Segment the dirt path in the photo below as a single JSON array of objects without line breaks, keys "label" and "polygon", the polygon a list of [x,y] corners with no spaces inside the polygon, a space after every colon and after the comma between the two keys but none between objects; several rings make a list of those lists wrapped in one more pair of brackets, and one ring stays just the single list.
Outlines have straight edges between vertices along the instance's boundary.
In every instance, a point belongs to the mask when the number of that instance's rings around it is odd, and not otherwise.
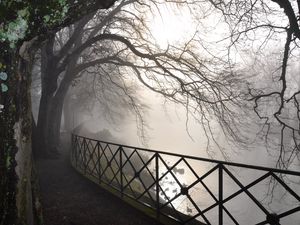
[{"label": "dirt path", "polygon": [[48,160],[42,159],[37,162],[37,166],[40,179],[41,196],[42,200],[44,220],[44,225],[160,225],[160,224],[122,201],[108,192],[100,188],[95,184],[85,179],[76,172],[71,166],[68,159],[68,155],[65,151],[58,160]]}]

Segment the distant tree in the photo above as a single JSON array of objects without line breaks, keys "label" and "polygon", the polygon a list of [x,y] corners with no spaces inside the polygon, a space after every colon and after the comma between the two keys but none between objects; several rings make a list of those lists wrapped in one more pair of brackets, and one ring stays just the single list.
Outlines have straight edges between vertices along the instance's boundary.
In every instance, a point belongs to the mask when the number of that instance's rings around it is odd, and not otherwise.
[{"label": "distant tree", "polygon": [[77,126],[79,122],[82,122],[78,117],[86,115],[92,118],[96,115],[116,125],[120,124],[125,119],[128,117],[129,113],[137,113],[131,111],[133,105],[138,105],[141,114],[144,108],[147,108],[141,101],[136,93],[140,88],[134,83],[125,82],[122,78],[119,73],[116,73],[116,69],[114,65],[110,65],[110,69],[106,68],[107,75],[102,73],[104,72],[94,67],[90,68],[79,77],[73,81],[65,98],[63,112],[64,125],[63,129],[66,131],[71,133],[73,128]]}]

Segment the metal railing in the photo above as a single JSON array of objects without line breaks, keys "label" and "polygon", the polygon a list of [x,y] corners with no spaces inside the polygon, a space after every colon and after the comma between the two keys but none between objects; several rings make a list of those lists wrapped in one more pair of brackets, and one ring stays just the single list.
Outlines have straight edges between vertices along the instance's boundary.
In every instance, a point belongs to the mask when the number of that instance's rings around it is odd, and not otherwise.
[{"label": "metal railing", "polygon": [[274,225],[285,224],[298,224],[300,220],[300,199],[299,195],[300,189],[300,172],[282,170],[202,158],[134,147],[96,140],[72,134],[72,141],[71,162],[76,169],[99,184],[108,186],[122,198],[132,199],[145,207],[155,211],[155,216],[159,219],[163,216],[171,219],[180,224],[255,224],[259,225],[268,224]]}]

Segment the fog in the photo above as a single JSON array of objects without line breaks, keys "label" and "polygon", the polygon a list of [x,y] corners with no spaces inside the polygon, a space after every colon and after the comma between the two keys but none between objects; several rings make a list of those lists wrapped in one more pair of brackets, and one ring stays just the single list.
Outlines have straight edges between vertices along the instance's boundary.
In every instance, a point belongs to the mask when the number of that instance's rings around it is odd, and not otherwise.
[{"label": "fog", "polygon": [[[127,115],[122,124],[114,124],[110,123],[97,114],[97,109],[92,113],[93,117],[81,115],[78,115],[78,124],[83,122],[86,128],[91,132],[96,133],[100,131],[99,140],[116,142],[127,145],[145,147],[162,151],[194,156],[210,158],[213,155],[206,152],[206,140],[203,134],[201,126],[194,121],[190,121],[188,125],[188,134],[186,125],[185,110],[173,104],[166,106],[162,98],[152,93],[147,93],[143,92],[142,98],[150,105],[146,119],[149,126],[147,130],[146,147],[138,136],[137,126],[133,116]],[[226,149],[231,161],[235,162],[274,167],[276,161],[276,157],[267,152],[266,148],[262,145],[256,145],[256,147],[240,150]],[[237,220],[242,224],[250,224],[264,219],[264,215],[246,195],[243,194],[226,204],[227,209],[232,211]],[[286,194],[285,190],[280,187],[274,189],[275,200],[271,200],[268,191],[268,185],[267,181],[250,190],[259,199],[265,202],[271,201],[267,204],[273,212],[279,212],[283,209],[288,209],[290,204],[295,200],[292,197]],[[190,194],[201,208],[209,206],[213,201],[206,191],[200,185],[196,185],[190,190]],[[247,184],[262,175],[262,172],[240,169],[234,169],[233,172],[243,184]],[[182,196],[173,202],[174,207],[181,212],[191,215],[197,211],[188,200]],[[175,195],[172,190],[180,190],[172,176],[167,176],[168,179],[163,182],[162,186],[170,198]],[[182,175],[176,173],[178,179],[186,185],[191,184],[194,178],[185,165],[179,164],[178,168],[184,171]],[[224,177],[224,197],[228,196],[240,189],[231,179]],[[202,163],[191,160],[187,160],[200,175],[209,170],[212,166],[207,163]],[[204,181],[214,193],[218,184],[217,179],[217,173],[210,178]],[[287,220],[282,219],[283,224],[296,225],[300,217],[296,214]],[[206,216],[216,224],[217,212],[213,210]],[[113,136],[107,139],[101,135],[101,131],[108,129]],[[171,165],[177,160],[171,157],[164,157]],[[213,158],[223,160],[222,155],[216,151]],[[224,224],[233,224],[225,215]],[[226,142],[220,138],[218,141],[225,142],[220,145],[225,145]],[[282,207],[282,202],[285,202],[286,206]]]},{"label": "fog", "polygon": [[[96,102],[92,110],[87,112],[74,109],[71,115],[74,129],[81,126],[79,133],[85,136],[98,139],[104,141],[115,142],[121,144],[192,156],[225,160],[217,146],[212,146],[212,151],[207,152],[207,139],[200,124],[192,118],[187,121],[186,112],[185,108],[173,103],[167,103],[163,97],[150,91],[144,90],[139,90],[138,95],[148,107],[144,116],[145,122],[147,126],[144,127],[146,135],[142,138],[139,133],[141,133],[134,114],[128,111],[119,118],[112,119],[105,116],[101,115],[101,104]],[[219,145],[223,146],[229,161],[269,167],[275,167],[278,154],[268,150],[263,141],[259,142],[255,137],[255,131],[249,134],[249,142],[245,148],[234,145],[223,136],[217,125],[214,126],[215,137]],[[284,209],[288,209],[290,204],[294,201],[293,197],[286,195],[286,191],[278,185],[273,191],[275,199],[270,195],[268,185],[269,180],[251,189],[251,193],[255,193],[256,198],[260,199],[274,212],[280,212]],[[234,212],[234,216],[243,224],[249,224],[249,221],[259,221],[264,219],[264,215],[246,195],[242,194],[226,205],[227,209]],[[212,199],[202,187],[196,185],[191,191],[191,195],[201,207],[206,207],[212,203]],[[233,169],[233,172],[243,184],[249,183],[263,174],[262,172],[243,169]],[[197,211],[193,206],[186,198],[180,197],[173,202],[174,207],[181,212],[191,215]],[[179,190],[172,176],[167,176],[168,178],[162,185],[170,199],[174,194],[172,190]],[[228,196],[240,189],[231,179],[224,177],[224,196]],[[177,168],[184,170],[183,175],[178,175],[178,179],[186,185],[192,183],[193,177],[185,165],[179,165]],[[212,165],[191,160],[188,161],[199,174],[204,174]],[[283,224],[296,225],[300,217],[296,214],[288,219],[282,219]],[[218,186],[216,176],[205,181],[212,191]],[[214,210],[207,215],[210,220],[216,222],[216,211]],[[230,220],[225,217],[224,224],[231,224]],[[170,163],[174,162],[171,157],[164,158]],[[256,219],[252,218],[255,213]],[[296,188],[297,184],[291,186]],[[293,168],[297,170],[297,165]],[[285,202],[284,207],[281,202]],[[63,126],[64,121],[62,121],[62,130]]]},{"label": "fog", "polygon": [[[277,56],[281,52],[275,45],[276,40],[269,41],[267,47],[271,47],[268,51],[255,55],[256,48],[260,48],[260,40],[252,41],[253,52],[245,50],[246,43],[241,42],[240,46],[228,53],[226,47],[221,46],[229,42],[216,41],[223,32],[229,32],[224,27],[225,21],[214,19],[214,13],[202,19],[204,23],[214,23],[203,27],[207,28],[206,33],[188,32],[187,25],[193,22],[188,16],[185,23],[180,14],[168,13],[166,9],[162,9],[164,21],[158,17],[148,24],[153,33],[158,50],[168,51],[170,45],[170,52],[177,50],[177,45],[193,37],[197,44],[201,43],[199,49],[191,47],[195,54],[207,57],[203,62],[213,62],[204,77],[212,74],[213,86],[200,76],[194,79],[195,74],[189,74],[188,68],[199,69],[192,67],[185,67],[178,62],[168,64],[170,59],[161,59],[171,72],[174,66],[173,76],[169,76],[164,70],[155,74],[160,68],[150,63],[128,53],[124,57],[130,63],[134,62],[141,71],[135,74],[129,69],[120,69],[114,66],[103,65],[101,73],[95,69],[85,73],[94,73],[94,77],[88,78],[84,72],[80,75],[85,77],[76,79],[70,88],[64,103],[63,115],[60,132],[73,132],[89,138],[121,144],[192,156],[270,167],[277,167],[282,151],[281,146],[289,146],[285,150],[294,145],[291,133],[284,133],[280,136],[280,127],[273,117],[280,104],[278,98],[271,99],[265,98],[261,105],[244,103],[246,112],[239,111],[231,105],[225,113],[217,115],[224,115],[231,110],[235,112],[237,116],[234,121],[224,119],[238,124],[239,129],[233,131],[234,135],[244,137],[243,142],[236,142],[226,135],[221,128],[220,117],[213,115],[208,115],[209,121],[209,129],[213,136],[207,137],[207,132],[199,120],[199,112],[217,112],[197,110],[194,113],[188,105],[186,96],[199,94],[198,98],[192,99],[199,105],[215,100],[215,96],[211,97],[215,91],[211,91],[215,84],[227,81],[217,77],[226,74],[226,69],[212,60],[214,54],[221,58],[224,52],[229,55],[223,66],[232,63],[236,65],[229,69],[230,75],[243,74],[235,80],[230,80],[230,91],[243,95],[242,90],[252,89],[260,94],[265,90],[270,91],[270,97],[279,84],[278,60],[274,60],[271,56]],[[278,213],[282,212],[283,208],[289,207],[295,201],[280,185],[274,186],[271,179],[250,190],[271,212]],[[244,193],[227,204],[243,224],[248,224],[254,220],[264,220],[264,216]],[[299,80],[295,79],[294,75],[299,73],[299,62],[294,59],[290,63],[286,95],[293,95],[299,87]],[[230,167],[239,180],[245,185],[262,175],[261,172],[250,170]],[[212,200],[200,185],[190,190],[196,202],[203,207],[208,207]],[[293,128],[297,112],[290,110],[293,106],[290,100],[285,103],[287,107],[282,107],[283,121]],[[175,208],[185,214],[192,215],[195,211],[195,207],[185,199],[180,198],[174,201]],[[39,90],[40,80],[38,79],[32,83],[38,87],[32,94],[33,117],[37,118],[41,91]],[[170,198],[180,190],[173,178],[169,175],[162,185]],[[192,184],[194,176],[190,174],[186,165],[181,165],[175,170],[183,172],[177,176],[185,185]],[[240,189],[229,177],[224,177],[224,195],[228,196]],[[200,176],[211,169],[212,165],[207,163],[200,163],[196,160],[188,160]],[[206,181],[211,190],[217,192],[218,182],[216,173]],[[182,94],[179,98],[170,98],[183,104],[176,104],[167,100],[166,96],[173,92]],[[283,218],[283,224],[293,225],[298,223],[300,216],[296,214],[286,222]],[[296,157],[294,162],[288,165],[288,169],[299,170],[300,165]],[[275,129],[266,130],[267,122],[263,124],[265,118],[271,119]],[[287,176],[296,192],[300,191],[298,182]],[[171,165],[177,160],[166,155],[165,159]],[[198,84],[184,89],[181,85],[189,82]],[[208,215],[215,223],[217,211]],[[202,46],[202,39],[208,42],[208,50]],[[187,36],[176,39],[178,32],[183,33]],[[124,99],[129,96],[133,98],[133,102]],[[192,57],[183,62],[194,62]],[[164,93],[165,97],[150,90]],[[217,92],[227,88],[219,86]],[[174,25],[174,21],[181,21],[178,26]],[[112,32],[119,29],[124,33],[121,28],[112,28]],[[196,24],[192,24],[191,29],[196,29]],[[114,48],[118,49],[121,45],[115,44]],[[170,77],[177,78],[168,83]],[[259,107],[259,113],[253,111]],[[164,75],[161,79],[155,76]],[[190,50],[188,44],[184,48]],[[296,97],[294,104],[299,102]],[[228,219],[224,224],[230,224]],[[150,72],[145,69],[148,65]],[[107,49],[114,47],[108,45]],[[183,51],[182,56],[187,52]],[[271,140],[266,141],[266,137]]]},{"label": "fog", "polygon": [[[164,97],[150,91],[144,90],[139,93],[139,97],[145,102],[148,107],[147,111],[144,117],[147,126],[145,127],[146,137],[141,137],[139,132],[141,128],[139,128],[134,114],[129,112],[125,116],[118,124],[118,120],[113,121],[99,113],[101,107],[97,102],[92,112],[79,112],[75,109],[73,115],[68,115],[74,119],[73,128],[83,124],[86,129],[92,133],[96,133],[106,129],[109,130],[114,139],[112,140],[121,144],[181,154],[186,155],[224,160],[224,158],[217,146],[212,146],[212,151],[207,152],[207,139],[201,125],[190,116],[187,123],[186,108],[174,103],[166,103]],[[264,166],[274,166],[276,161],[276,154],[267,151],[267,147],[260,143],[252,143],[255,139],[255,133],[249,133],[249,138],[252,134],[252,141],[249,141],[247,148],[232,145],[222,134],[221,130],[219,130],[217,124],[214,128],[215,137],[218,142],[225,150],[227,156],[226,160],[243,163],[247,163]],[[105,141],[113,141],[111,140],[102,140]]]}]

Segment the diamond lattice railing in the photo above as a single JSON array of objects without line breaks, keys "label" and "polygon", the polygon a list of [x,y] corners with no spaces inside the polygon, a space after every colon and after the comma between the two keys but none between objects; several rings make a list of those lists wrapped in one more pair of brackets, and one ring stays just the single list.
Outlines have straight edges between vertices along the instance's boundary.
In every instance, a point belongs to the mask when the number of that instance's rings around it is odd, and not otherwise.
[{"label": "diamond lattice railing", "polygon": [[71,159],[73,166],[87,177],[100,184],[104,184],[119,192],[121,197],[126,197],[139,203],[140,205],[154,210],[158,219],[163,216],[182,224],[216,224],[220,225],[243,224],[255,224],[259,225],[268,224],[274,225],[285,224],[297,224],[300,220],[300,172],[282,170],[214,160],[144,149],[96,140],[72,134],[72,144]]}]

